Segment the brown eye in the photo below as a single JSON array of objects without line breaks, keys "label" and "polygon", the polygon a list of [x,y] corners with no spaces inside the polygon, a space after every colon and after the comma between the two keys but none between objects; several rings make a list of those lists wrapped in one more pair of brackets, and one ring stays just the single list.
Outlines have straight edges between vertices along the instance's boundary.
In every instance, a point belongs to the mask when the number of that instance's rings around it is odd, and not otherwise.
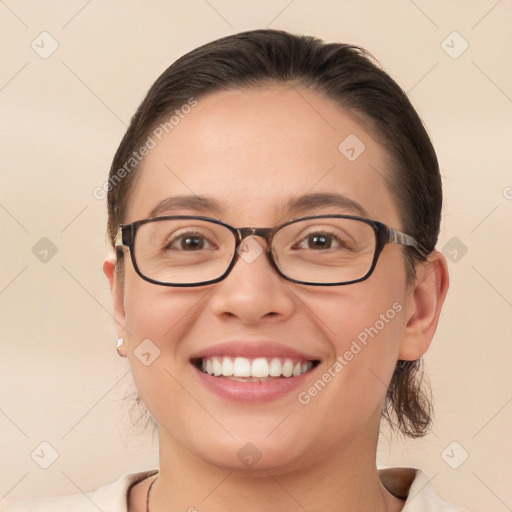
[{"label": "brown eye", "polygon": [[198,233],[184,233],[175,238],[167,244],[165,248],[168,250],[174,250],[190,252],[198,251],[212,248],[212,246],[208,240],[205,237]]},{"label": "brown eye", "polygon": [[295,246],[300,249],[323,250],[341,246],[340,240],[332,234],[319,232],[309,234]]}]

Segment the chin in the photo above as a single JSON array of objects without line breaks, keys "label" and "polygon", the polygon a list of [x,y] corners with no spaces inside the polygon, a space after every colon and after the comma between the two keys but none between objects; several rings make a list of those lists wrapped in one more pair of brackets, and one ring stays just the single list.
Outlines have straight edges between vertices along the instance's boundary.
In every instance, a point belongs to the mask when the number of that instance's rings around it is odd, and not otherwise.
[{"label": "chin", "polygon": [[194,450],[197,456],[207,463],[219,469],[232,471],[252,476],[268,476],[269,472],[277,474],[288,471],[293,467],[299,467],[302,450],[297,445],[297,435],[280,435],[273,433],[268,438],[266,434],[250,435],[225,439],[221,443],[218,439],[203,443]]}]

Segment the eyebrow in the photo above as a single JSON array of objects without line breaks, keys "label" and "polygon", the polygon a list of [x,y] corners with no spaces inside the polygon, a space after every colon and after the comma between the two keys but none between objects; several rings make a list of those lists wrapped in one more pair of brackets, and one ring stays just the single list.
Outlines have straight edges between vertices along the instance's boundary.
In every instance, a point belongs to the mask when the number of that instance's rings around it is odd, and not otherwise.
[{"label": "eyebrow", "polygon": [[215,199],[206,196],[192,195],[182,195],[180,196],[171,196],[159,202],[149,213],[149,217],[156,217],[174,210],[184,210],[182,209],[194,210],[198,212],[212,212],[218,214],[225,210]]},{"label": "eyebrow", "polygon": [[362,205],[356,201],[342,194],[330,193],[314,193],[312,194],[308,194],[289,200],[285,208],[285,212],[301,213],[308,210],[329,207],[334,207],[357,214],[365,218],[368,214]]},{"label": "eyebrow", "polygon": [[[295,215],[306,212],[313,209],[317,209],[328,207],[335,207],[365,217],[367,216],[367,212],[361,204],[345,195],[332,193],[313,193],[290,199],[281,210],[284,215],[289,214]],[[149,217],[156,217],[174,211],[186,209],[206,213],[214,213],[218,215],[225,212],[226,208],[213,198],[207,196],[191,195],[182,195],[178,196],[171,196],[159,202],[149,213]]]}]

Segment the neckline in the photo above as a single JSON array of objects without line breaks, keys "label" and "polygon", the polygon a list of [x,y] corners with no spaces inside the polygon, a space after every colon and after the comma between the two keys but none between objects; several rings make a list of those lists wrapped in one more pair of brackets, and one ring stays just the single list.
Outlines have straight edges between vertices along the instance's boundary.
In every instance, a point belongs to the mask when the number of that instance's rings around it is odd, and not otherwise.
[{"label": "neckline", "polygon": [[156,477],[151,483],[148,488],[148,490],[146,500],[146,512],[150,512],[150,510],[149,506],[152,489],[154,484],[158,478],[158,471]]},{"label": "neckline", "polygon": [[[413,468],[399,467],[394,467],[392,468],[386,468],[378,469],[379,480],[385,489],[394,497],[404,502],[405,503],[408,497],[411,486],[415,479],[417,474],[417,470]],[[151,483],[148,488],[146,499],[146,512],[150,512],[149,506],[152,489],[154,484],[158,478],[159,471],[158,469],[145,478],[149,478],[155,475],[157,475]]]},{"label": "neckline", "polygon": [[383,468],[378,470],[379,478],[380,482],[388,492],[396,498],[406,502],[411,487],[416,478],[418,472],[415,468],[399,467],[393,467],[391,468]]}]

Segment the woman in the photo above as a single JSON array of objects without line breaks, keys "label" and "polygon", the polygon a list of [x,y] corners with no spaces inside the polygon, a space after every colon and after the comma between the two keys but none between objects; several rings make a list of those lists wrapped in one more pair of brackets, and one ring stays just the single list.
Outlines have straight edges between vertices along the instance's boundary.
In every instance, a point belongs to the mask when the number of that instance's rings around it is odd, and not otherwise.
[{"label": "woman", "polygon": [[419,438],[427,433],[432,416],[428,395],[422,391],[420,362],[433,337],[448,287],[447,262],[436,249],[442,199],[439,170],[435,152],[419,117],[398,85],[360,48],[265,29],[228,36],[194,50],[171,65],[154,84],[137,111],[115,155],[108,183],[108,233],[116,252],[103,264],[112,292],[120,356],[128,358],[139,395],[158,427],[159,470],[128,475],[92,494],[5,506],[1,510],[236,511],[462,511],[436,497],[424,472],[404,467],[377,471],[375,460],[380,421],[384,418],[405,435]]}]

